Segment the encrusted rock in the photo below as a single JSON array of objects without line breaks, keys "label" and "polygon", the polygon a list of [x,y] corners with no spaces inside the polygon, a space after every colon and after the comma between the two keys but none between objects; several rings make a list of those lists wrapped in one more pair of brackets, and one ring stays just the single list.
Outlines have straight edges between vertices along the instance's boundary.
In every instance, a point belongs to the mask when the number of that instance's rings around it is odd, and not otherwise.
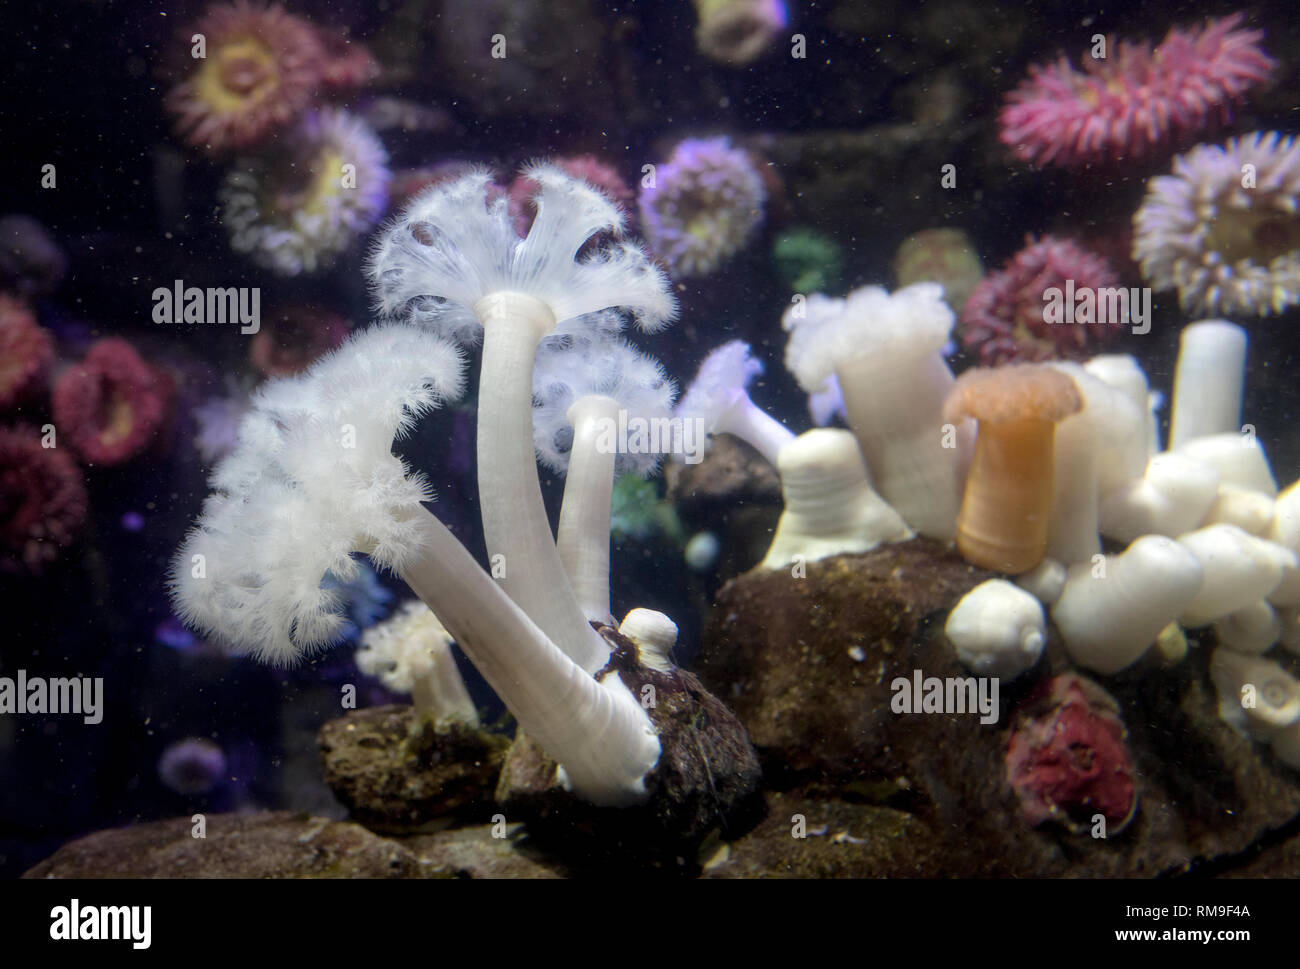
[{"label": "encrusted rock", "polygon": [[779,793],[769,796],[767,817],[754,830],[703,861],[703,878],[752,878],[775,877],[809,878],[914,877],[945,877],[951,870],[932,831],[914,815],[893,808],[839,800],[820,800]]},{"label": "encrusted rock", "polygon": [[462,724],[441,732],[416,717],[411,706],[395,705],[355,710],[322,726],[319,737],[326,782],[348,809],[352,818],[374,831],[385,833],[410,833],[455,820],[484,822],[494,813],[493,792],[510,739]]},{"label": "encrusted rock", "polygon": [[679,864],[691,868],[695,850],[713,831],[730,838],[744,831],[762,812],[759,762],[743,726],[723,704],[704,689],[693,674],[677,669],[664,673],[640,666],[634,646],[610,626],[596,627],[615,647],[608,667],[644,705],[659,734],[662,751],[658,764],[645,780],[649,795],[644,804],[624,809],[597,808],[579,800],[556,783],[556,762],[528,737],[520,734],[509,751],[497,791],[498,801],[509,822],[522,821],[542,841],[564,852],[620,857],[637,864]]},{"label": "encrusted rock", "polygon": [[[1140,807],[1128,827],[1099,838],[1100,826],[1075,832],[1025,817],[1006,777],[1009,713],[1042,679],[1072,670],[1054,628],[1040,664],[1013,683],[999,685],[997,722],[982,723],[979,713],[894,712],[895,680],[967,678],[942,630],[947,613],[965,592],[988,577],[933,541],[918,540],[808,564],[803,579],[784,572],[752,571],[725,585],[697,662],[701,677],[744,721],[763,759],[768,785],[816,799],[866,801],[908,812],[925,825],[942,850],[942,875],[1149,877],[1180,873],[1217,858],[1222,864],[1300,818],[1300,775],[1273,760],[1267,749],[1223,724],[1206,666],[1209,649],[1198,648],[1174,671],[1146,661],[1102,682],[1118,703],[1133,760]],[[858,875],[890,874],[863,866]]]},{"label": "encrusted rock", "polygon": [[778,509],[782,501],[779,477],[775,468],[753,447],[730,434],[723,433],[713,437],[709,448],[701,461],[692,465],[672,458],[666,465],[667,498],[675,504],[681,514],[687,514],[696,504],[715,505],[720,509],[746,502],[773,503]]},{"label": "encrusted rock", "polygon": [[417,877],[423,874],[418,858],[402,845],[375,835],[358,825],[292,812],[267,812],[252,814],[214,814],[206,817],[203,837],[195,837],[196,825],[190,818],[176,818],[98,832],[70,842],[24,874],[23,878],[78,878],[101,877],[142,878],[366,878]]}]

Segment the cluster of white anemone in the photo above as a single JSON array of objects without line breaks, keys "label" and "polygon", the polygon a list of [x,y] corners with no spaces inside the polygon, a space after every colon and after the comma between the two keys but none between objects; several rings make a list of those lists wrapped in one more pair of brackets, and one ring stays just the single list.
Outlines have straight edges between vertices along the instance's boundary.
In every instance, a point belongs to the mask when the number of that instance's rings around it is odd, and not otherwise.
[{"label": "cluster of white anemone", "polygon": [[[664,325],[676,312],[666,281],[640,249],[620,239],[623,219],[602,193],[552,167],[539,164],[523,173],[538,184],[535,219],[526,239],[514,234],[505,198],[491,200],[488,173],[477,171],[421,194],[380,235],[368,267],[384,322],[360,334],[299,377],[270,382],[240,426],[238,445],[212,475],[213,494],[173,564],[172,585],[179,612],[190,623],[233,649],[284,665],[335,640],[343,627],[337,603],[322,585],[327,573],[345,580],[357,567],[354,556],[366,555],[401,578],[425,603],[531,736],[561,764],[560,779],[596,805],[623,805],[642,799],[662,749],[653,722],[616,673],[595,677],[608,663],[611,646],[588,622],[587,611],[608,618],[609,480],[615,471],[613,455],[590,453],[579,404],[598,396],[667,411],[673,390],[656,365],[620,348],[621,370],[571,380],[576,399],[565,415],[576,423],[569,447],[570,487],[604,495],[604,516],[580,516],[565,555],[552,537],[541,495],[534,449],[534,366],[540,343],[575,360],[589,343],[609,340],[622,321],[601,311],[625,311],[647,332]],[[482,342],[476,462],[491,576],[424,505],[434,496],[426,480],[392,453],[393,443],[427,411],[462,393],[462,346]],[[670,650],[668,626],[637,614],[627,629],[653,664]],[[616,241],[592,250],[588,240],[608,234]]]},{"label": "cluster of white anemone", "polygon": [[[1156,644],[1167,659],[1178,659],[1183,630],[1212,627],[1219,645],[1211,666],[1227,719],[1269,739],[1282,759],[1300,768],[1300,684],[1278,663],[1262,655],[1278,643],[1300,656],[1300,482],[1280,494],[1262,446],[1241,417],[1247,338],[1240,326],[1205,320],[1184,329],[1175,380],[1169,447],[1161,449],[1155,412],[1159,401],[1133,357],[1109,354],[1081,364],[1048,364],[1077,388],[1077,406],[1056,424],[1045,548],[1028,572],[981,583],[956,605],[945,628],[962,662],[978,673],[1012,678],[1035,666],[1047,641],[1049,613],[1075,665],[1108,676],[1130,667]],[[786,312],[787,365],[810,394],[838,385],[851,431],[815,429],[797,437],[756,408],[745,388],[762,370],[743,344],[725,344],[706,360],[678,412],[703,418],[711,431],[735,433],[771,459],[780,471],[786,506],[763,568],[775,569],[921,535],[951,541],[970,460],[971,422],[945,424],[943,404],[955,384],[942,355],[953,321],[937,285],[920,283],[893,294],[871,286],[838,300],[816,295]],[[1127,546],[1118,554],[1102,555],[1102,538]]]},{"label": "cluster of white anemone", "polygon": [[790,334],[785,363],[809,393],[840,394],[851,429],[816,428],[797,435],[765,413],[749,396],[748,387],[764,368],[742,341],[730,341],[709,354],[677,408],[681,419],[700,421],[710,434],[729,433],[747,442],[778,468],[786,507],[761,568],[777,570],[839,554],[859,553],[921,534],[947,541],[953,536],[962,469],[969,456],[970,422],[954,429],[949,443],[942,440],[941,406],[954,378],[942,356],[954,321],[937,284],[921,283],[890,294],[880,287],[865,287],[840,300],[816,294],[788,310],[783,321]]}]

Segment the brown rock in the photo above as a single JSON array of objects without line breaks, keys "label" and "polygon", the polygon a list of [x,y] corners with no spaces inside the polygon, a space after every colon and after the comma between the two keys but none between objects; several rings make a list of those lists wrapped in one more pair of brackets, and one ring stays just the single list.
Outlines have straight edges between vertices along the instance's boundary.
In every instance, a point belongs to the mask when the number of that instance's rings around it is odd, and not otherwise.
[{"label": "brown rock", "polygon": [[[747,727],[762,757],[768,785],[830,802],[845,798],[869,801],[913,814],[939,841],[944,876],[1149,876],[1183,872],[1205,859],[1231,859],[1300,817],[1300,776],[1273,760],[1266,748],[1236,734],[1220,718],[1206,667],[1209,649],[1195,649],[1185,663],[1170,671],[1145,662],[1120,676],[1100,680],[1119,702],[1138,776],[1139,809],[1131,826],[1106,840],[1072,833],[1049,824],[1034,828],[1025,821],[1004,776],[1009,712],[1039,678],[1071,669],[1054,630],[1044,658],[1031,672],[999,689],[999,722],[982,725],[979,715],[895,713],[891,706],[895,678],[966,676],[941,628],[957,599],[988,576],[933,542],[918,540],[810,564],[802,580],[783,572],[750,572],[725,585],[697,662],[702,681],[728,703]],[[857,874],[890,874],[889,867]]]},{"label": "brown rock", "polygon": [[710,862],[706,859],[703,878],[785,878],[937,877],[946,874],[947,864],[930,829],[914,815],[888,807],[837,800],[820,801],[789,793],[768,796],[769,815],[751,831],[729,845]]},{"label": "brown rock", "polygon": [[666,496],[684,515],[697,505],[729,506],[747,502],[772,503],[780,507],[782,499],[779,477],[775,468],[753,447],[733,435],[724,433],[714,436],[703,460],[693,465],[671,458],[665,467]]},{"label": "brown rock", "polygon": [[513,878],[548,879],[571,877],[576,871],[535,848],[520,824],[507,826],[503,824],[476,825],[402,839],[401,844],[418,858],[423,876],[489,879]]},{"label": "brown rock", "polygon": [[441,733],[430,724],[418,721],[411,706],[395,705],[355,710],[322,726],[319,735],[325,780],[354,819],[375,832],[400,834],[413,832],[454,819],[484,821],[494,813],[493,792],[510,739],[476,728],[458,724]]},{"label": "brown rock", "polygon": [[96,833],[71,842],[24,874],[24,878],[76,878],[99,877],[140,878],[451,878],[565,878],[573,872],[534,849],[520,825],[478,825],[398,839],[380,837],[351,822],[337,822],[296,812],[268,812],[252,814],[207,815],[207,839],[194,839],[190,818],[170,819]]},{"label": "brown rock", "polygon": [[415,855],[398,843],[377,836],[358,825],[292,812],[270,812],[251,814],[214,814],[206,817],[206,838],[193,837],[194,823],[188,818],[169,819],[94,833],[64,845],[55,854],[26,872],[23,878],[309,878],[367,878],[418,877],[423,873]]},{"label": "brown rock", "polygon": [[509,751],[497,791],[497,800],[509,821],[523,821],[538,839],[568,857],[613,859],[632,865],[694,867],[696,849],[713,831],[734,837],[756,821],[762,810],[759,763],[743,727],[727,708],[704,689],[693,675],[680,669],[662,673],[639,665],[635,647],[610,627],[596,627],[615,646],[609,667],[644,704],[659,734],[662,751],[657,767],[645,778],[649,797],[644,804],[620,809],[594,807],[562,789],[555,781],[557,763],[531,739],[521,733]]}]

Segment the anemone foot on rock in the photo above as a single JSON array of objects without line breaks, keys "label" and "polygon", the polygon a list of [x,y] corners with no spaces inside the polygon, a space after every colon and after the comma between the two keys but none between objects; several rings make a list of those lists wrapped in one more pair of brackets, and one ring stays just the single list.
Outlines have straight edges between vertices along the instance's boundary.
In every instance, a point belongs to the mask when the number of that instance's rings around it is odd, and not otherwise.
[{"label": "anemone foot on rock", "polygon": [[604,674],[617,676],[642,703],[658,732],[663,752],[656,767],[645,779],[648,796],[642,804],[626,808],[600,808],[580,800],[562,786],[558,763],[521,731],[507,754],[497,789],[497,801],[509,822],[523,821],[533,836],[561,851],[570,846],[579,851],[596,851],[621,860],[635,859],[653,865],[692,858],[708,836],[716,831],[724,840],[740,836],[762,817],[761,768],[743,724],[690,673],[676,668],[664,673],[640,665],[635,646],[611,627],[593,624],[614,648]]}]

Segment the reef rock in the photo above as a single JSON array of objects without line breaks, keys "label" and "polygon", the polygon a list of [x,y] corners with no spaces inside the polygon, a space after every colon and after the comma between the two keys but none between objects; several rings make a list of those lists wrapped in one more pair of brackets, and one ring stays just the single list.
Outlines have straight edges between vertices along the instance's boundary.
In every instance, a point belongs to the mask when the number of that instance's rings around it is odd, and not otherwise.
[{"label": "reef rock", "polygon": [[189,818],[176,818],[98,832],[71,842],[24,874],[23,878],[77,878],[100,877],[137,878],[369,878],[416,877],[423,874],[417,856],[396,842],[379,837],[358,825],[292,812],[267,812],[251,814],[216,814],[207,816],[202,838],[195,835],[195,823]]},{"label": "reef rock", "polygon": [[693,674],[677,669],[664,673],[639,665],[634,647],[610,627],[597,627],[615,646],[609,667],[643,704],[658,732],[662,750],[659,762],[645,780],[649,796],[645,804],[620,809],[595,807],[577,799],[557,783],[557,763],[526,735],[518,735],[507,756],[497,791],[497,801],[509,822],[523,821],[533,835],[565,857],[618,858],[635,865],[681,864],[693,868],[695,850],[711,835],[736,836],[754,823],[762,812],[759,762],[742,725],[724,705],[704,689]]},{"label": "reef rock", "polygon": [[206,838],[195,838],[190,818],[169,819],[100,832],[73,841],[23,875],[29,879],[105,877],[132,878],[552,878],[569,876],[574,872],[532,848],[521,825],[478,825],[400,839],[377,836],[358,825],[292,812],[264,812],[249,814],[215,814],[207,816]]},{"label": "reef rock", "polygon": [[494,812],[493,791],[510,741],[507,737],[459,724],[441,732],[415,717],[411,706],[395,705],[356,710],[323,725],[319,734],[325,780],[354,820],[379,833],[410,833],[453,821],[487,821]]},{"label": "reef rock", "polygon": [[[1194,649],[1187,661],[1169,671],[1150,660],[1100,682],[1116,699],[1136,773],[1138,811],[1128,827],[1104,837],[1050,821],[1036,825],[1024,815],[1006,776],[1012,710],[1045,678],[1072,671],[1055,629],[1038,666],[1011,683],[999,683],[996,714],[904,711],[894,707],[919,676],[943,681],[967,677],[942,629],[951,606],[988,575],[932,541],[918,539],[861,554],[808,563],[802,579],[783,571],[751,571],[725,584],[697,660],[699,676],[745,723],[763,761],[767,786],[829,805],[842,801],[886,807],[910,814],[937,843],[942,861],[937,869],[917,861],[918,871],[942,876],[1151,876],[1182,873],[1208,862],[1221,867],[1300,819],[1300,775],[1272,759],[1267,748],[1237,734],[1221,720],[1206,668],[1209,649]],[[859,863],[838,869],[861,876],[893,875],[897,868],[874,852],[858,852]],[[905,857],[920,851],[906,827],[898,827],[897,848]],[[791,837],[786,816],[775,832],[781,846]],[[733,847],[734,857],[744,857],[744,839]],[[806,809],[810,824],[817,824],[817,810]]]},{"label": "reef rock", "polygon": [[770,504],[779,509],[782,502],[779,477],[776,470],[756,449],[733,435],[724,433],[714,437],[702,461],[691,465],[672,458],[666,465],[667,495],[683,515],[699,505],[715,510],[743,502]]}]

